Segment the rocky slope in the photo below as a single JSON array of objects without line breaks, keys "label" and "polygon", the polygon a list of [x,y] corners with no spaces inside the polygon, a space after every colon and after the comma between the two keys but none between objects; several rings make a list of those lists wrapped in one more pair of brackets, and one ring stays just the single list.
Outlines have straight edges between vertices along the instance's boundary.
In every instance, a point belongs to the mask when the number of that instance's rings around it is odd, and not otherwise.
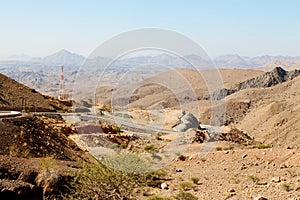
[{"label": "rocky slope", "polygon": [[83,152],[76,145],[72,140],[68,139],[68,135],[76,133],[76,131],[70,127],[63,123],[63,119],[58,115],[30,115],[22,117],[2,119],[0,122],[1,131],[0,129],[1,140],[0,155],[12,155],[20,157],[40,157],[53,156],[57,158],[57,159],[73,161],[77,160]]},{"label": "rocky slope", "polygon": [[297,70],[287,71],[280,67],[277,67],[272,70],[273,71],[267,72],[261,75],[247,80],[239,83],[229,88],[223,88],[218,90],[214,92],[212,96],[213,96],[212,99],[217,100],[223,99],[225,97],[229,95],[244,89],[251,88],[265,88],[274,86],[278,84],[292,80],[296,77],[300,75],[300,70]]},{"label": "rocky slope", "polygon": [[75,142],[68,138],[69,135],[76,133],[73,127],[68,126],[63,120],[60,115],[35,115],[27,114],[29,115],[16,118],[5,118],[0,121],[0,199],[10,199],[21,200],[61,199],[61,195],[65,190],[75,172],[80,166],[76,161],[89,161],[93,159],[83,150],[77,146]]},{"label": "rocky slope", "polygon": [[292,80],[296,77],[300,75],[300,70],[287,71],[280,67],[277,67],[273,69],[273,70],[262,75],[248,80],[241,83],[235,86],[235,90],[238,90],[250,88],[262,88],[271,87],[281,83],[286,82]]},{"label": "rocky slope", "polygon": [[53,111],[67,109],[69,108],[63,104],[68,102],[61,102],[54,98],[48,97],[41,94],[34,89],[28,87],[24,85],[19,83],[12,79],[7,77],[0,73],[0,110],[20,110],[43,111]]},{"label": "rocky slope", "polygon": [[298,199],[300,194],[300,162],[299,164],[300,154],[299,149],[274,148],[266,149],[241,149],[223,150],[201,154],[198,150],[202,150],[195,148],[185,154],[186,159],[179,158],[166,168],[165,181],[155,189],[151,189],[138,199],[148,200],[150,195],[155,199],[163,198],[176,199],[180,199],[178,195],[186,196],[186,199],[192,199],[191,195],[186,194],[188,193],[193,195],[194,199],[215,199],[226,200],[228,199],[237,200],[241,199],[246,200],[273,200]]},{"label": "rocky slope", "polygon": [[[189,69],[179,69],[177,70],[171,70],[152,77],[135,84],[131,84],[118,87],[104,87],[98,88],[96,98],[96,103],[107,104],[113,103],[116,106],[122,102],[126,103],[130,103],[129,107],[146,108],[166,108],[175,107],[182,103],[186,103],[202,99],[209,99],[209,91],[224,87],[231,87],[235,84],[263,74],[263,71],[257,70],[228,69],[212,70],[204,70],[199,72]],[[217,80],[211,84],[211,88],[207,88],[207,82],[211,80],[214,81],[216,78]],[[129,93],[129,98],[130,102],[125,100]]]},{"label": "rocky slope", "polygon": [[[215,105],[216,107],[221,106],[221,103],[226,103],[226,117],[227,123],[232,123],[239,127],[260,142],[265,143],[282,146],[291,146],[295,147],[299,146],[300,142],[299,130],[300,130],[299,122],[300,116],[299,104],[300,98],[300,78],[299,76],[291,80],[271,87],[263,88],[250,88],[241,90],[226,97],[223,102],[220,102]],[[209,123],[212,108],[208,107],[202,114],[200,120],[205,123]],[[290,75],[281,77],[292,77],[292,74],[286,73]],[[288,79],[278,79],[284,81]],[[275,83],[279,81],[276,79]]]},{"label": "rocky slope", "polygon": [[72,177],[80,166],[76,163],[68,161],[62,161],[56,160],[49,158],[31,158],[31,159],[6,156],[0,155],[0,162],[1,163],[0,170],[0,199],[19,200],[39,200],[62,199],[62,195],[67,191],[67,188]]}]

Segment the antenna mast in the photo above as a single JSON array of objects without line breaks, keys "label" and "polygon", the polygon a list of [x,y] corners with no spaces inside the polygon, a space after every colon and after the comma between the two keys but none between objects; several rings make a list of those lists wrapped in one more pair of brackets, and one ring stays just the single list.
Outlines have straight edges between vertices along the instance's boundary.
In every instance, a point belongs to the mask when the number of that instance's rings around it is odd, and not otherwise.
[{"label": "antenna mast", "polygon": [[64,90],[65,90],[64,77],[64,66],[61,66],[60,82],[60,87],[58,99],[63,100],[65,99],[65,95]]}]

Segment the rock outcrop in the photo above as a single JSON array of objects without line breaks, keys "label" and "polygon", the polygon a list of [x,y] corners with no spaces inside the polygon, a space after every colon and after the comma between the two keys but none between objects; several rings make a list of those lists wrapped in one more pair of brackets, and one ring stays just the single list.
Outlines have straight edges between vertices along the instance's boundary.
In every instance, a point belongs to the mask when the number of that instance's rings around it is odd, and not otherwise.
[{"label": "rock outcrop", "polygon": [[236,128],[230,128],[230,130],[229,131],[220,133],[218,137],[218,141],[226,141],[241,144],[252,144],[254,141],[254,139],[252,138],[247,134],[240,130]]},{"label": "rock outcrop", "polygon": [[75,161],[81,158],[84,153],[68,136],[69,135],[78,132],[65,124],[60,115],[51,114],[45,115],[26,116],[17,118],[8,118],[0,120],[0,134],[1,140],[0,151],[0,155],[9,155],[21,157],[44,157],[53,156],[58,159],[64,160]]},{"label": "rock outcrop", "polygon": [[70,180],[74,177],[77,170],[82,166],[77,163],[68,161],[60,161],[49,158],[37,158],[29,159],[7,156],[0,156],[0,199],[6,200],[40,200],[61,199],[62,197],[61,195],[68,191],[68,187],[70,187]]},{"label": "rock outcrop", "polygon": [[280,67],[277,67],[272,70],[273,71],[267,72],[257,77],[250,79],[247,80],[238,84],[237,84],[230,88],[222,88],[218,90],[217,90],[213,93],[211,98],[215,100],[220,100],[226,97],[227,96],[244,89],[253,88],[265,88],[274,86],[278,84],[292,80],[298,76],[300,75],[300,70],[287,71]]},{"label": "rock outcrop", "polygon": [[173,130],[180,132],[184,132],[191,128],[200,128],[199,122],[198,121],[196,117],[191,113],[187,113],[187,115],[184,111],[182,114],[183,115],[179,117],[179,121],[174,125],[172,126]]}]

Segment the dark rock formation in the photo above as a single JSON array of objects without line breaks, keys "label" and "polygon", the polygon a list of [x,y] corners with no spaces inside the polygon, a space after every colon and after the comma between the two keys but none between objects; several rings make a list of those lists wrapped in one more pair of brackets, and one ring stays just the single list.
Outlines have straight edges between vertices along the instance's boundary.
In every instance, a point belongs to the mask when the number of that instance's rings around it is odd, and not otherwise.
[{"label": "dark rock formation", "polygon": [[71,128],[66,126],[59,115],[47,115],[41,116],[37,115],[35,116],[31,116],[15,118],[9,118],[0,120],[0,134],[1,140],[0,151],[0,155],[11,155],[21,157],[42,157],[53,156],[58,159],[74,161],[80,158],[80,156],[84,153],[72,140],[67,137],[70,134],[77,132]]},{"label": "dark rock formation", "polygon": [[252,138],[247,134],[240,130],[236,128],[231,128],[231,130],[229,132],[225,133],[220,133],[218,137],[218,141],[225,141],[237,143],[242,144],[250,144],[254,142],[253,138]]},{"label": "dark rock formation", "polygon": [[5,179],[0,181],[0,199],[19,200],[36,200],[43,199],[42,192],[41,194],[41,189],[29,183],[24,182],[17,180],[5,180]]},{"label": "dark rock formation", "polygon": [[266,88],[274,86],[281,83],[289,81],[295,78],[300,75],[300,70],[287,71],[280,67],[276,67],[276,68],[269,72],[264,73],[264,74],[254,78],[250,79],[247,80],[238,84],[237,84],[231,88],[227,89],[228,88],[222,88],[214,92],[213,93],[211,98],[214,100],[220,100],[226,97],[227,96],[244,89],[253,88]]},{"label": "dark rock formation", "polygon": [[[29,159],[7,156],[0,156],[0,199],[7,200],[39,200],[62,199],[62,194],[69,192],[68,187],[70,187],[70,182],[75,175],[76,171],[82,166],[77,163],[68,161],[61,161],[42,158],[37,158]],[[54,165],[48,165],[46,164],[51,161],[52,161]]]}]

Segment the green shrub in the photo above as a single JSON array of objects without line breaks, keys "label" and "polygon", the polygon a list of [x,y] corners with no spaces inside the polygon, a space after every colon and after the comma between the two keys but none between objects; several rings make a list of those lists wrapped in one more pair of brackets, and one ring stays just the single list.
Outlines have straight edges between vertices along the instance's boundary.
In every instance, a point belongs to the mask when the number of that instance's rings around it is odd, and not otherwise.
[{"label": "green shrub", "polygon": [[157,195],[153,196],[152,196],[147,199],[148,200],[172,200],[172,198],[166,197],[161,197]]},{"label": "green shrub", "polygon": [[112,144],[107,147],[110,148],[116,151],[119,150],[120,146],[121,145],[116,144]]},{"label": "green shrub", "polygon": [[259,180],[259,178],[254,175],[250,174],[249,176],[248,174],[248,178],[254,182],[258,182]]},{"label": "green shrub", "polygon": [[19,150],[18,152],[18,147],[17,146],[13,144],[14,145],[9,146],[9,155],[14,157],[18,156]]},{"label": "green shrub", "polygon": [[26,158],[30,158],[30,149],[25,149],[27,148],[23,149],[21,153],[21,157]]},{"label": "green shrub", "polygon": [[138,189],[144,187],[146,184],[146,173],[149,168],[145,161],[141,160],[137,155],[131,154],[120,154],[120,155],[113,157],[106,158],[102,163],[92,163],[84,164],[82,170],[79,171],[71,184],[70,193],[64,198],[69,199],[104,199],[111,200],[132,199],[135,194],[136,194]]},{"label": "green shrub", "polygon": [[261,145],[254,146],[254,148],[261,149],[272,148],[272,146],[270,145],[261,144]]},{"label": "green shrub", "polygon": [[201,178],[196,177],[192,177],[191,180],[192,180],[194,184],[198,184],[200,179]]},{"label": "green shrub", "polygon": [[194,195],[188,192],[182,192],[178,194],[175,196],[175,199],[180,200],[198,200],[198,198]]},{"label": "green shrub", "polygon": [[41,159],[40,161],[41,169],[43,170],[47,170],[45,171],[51,170],[56,168],[56,162],[53,156],[51,157],[46,157]]},{"label": "green shrub", "polygon": [[290,184],[286,183],[282,183],[282,186],[285,191],[290,191],[291,189],[291,188]]},{"label": "green shrub", "polygon": [[158,170],[151,172],[151,176],[152,175],[156,177],[163,177],[167,175],[167,172],[161,169],[159,170]]},{"label": "green shrub", "polygon": [[187,181],[183,182],[182,182],[179,184],[181,188],[185,191],[194,189],[195,188],[195,184],[191,182]]},{"label": "green shrub", "polygon": [[144,149],[145,151],[152,152],[156,150],[156,148],[154,144],[151,144],[144,147]]},{"label": "green shrub", "polygon": [[125,149],[126,149],[128,145],[125,143],[121,143],[119,146],[120,148]]},{"label": "green shrub", "polygon": [[232,146],[227,146],[229,147],[224,147],[223,150],[233,150],[235,148]]},{"label": "green shrub", "polygon": [[40,162],[41,167],[39,172],[35,180],[36,183],[38,187],[42,188],[43,194],[43,196],[46,196],[48,192],[50,194],[57,190],[58,190],[57,183],[58,183],[60,178],[58,174],[57,166],[54,157],[47,157],[41,159]]},{"label": "green shrub", "polygon": [[222,151],[222,147],[216,147],[216,149],[215,147],[216,151]]},{"label": "green shrub", "polygon": [[114,128],[117,133],[122,133],[123,132],[120,127],[116,125]]}]

